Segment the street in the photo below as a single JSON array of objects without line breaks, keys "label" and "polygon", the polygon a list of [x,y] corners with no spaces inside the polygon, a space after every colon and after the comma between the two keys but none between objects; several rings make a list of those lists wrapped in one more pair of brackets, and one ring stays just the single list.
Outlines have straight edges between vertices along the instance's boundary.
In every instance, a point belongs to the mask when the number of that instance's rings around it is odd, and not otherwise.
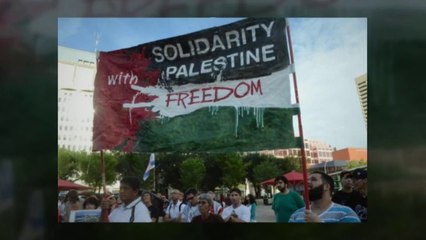
[{"label": "street", "polygon": [[257,222],[275,222],[275,215],[272,209],[272,206],[270,205],[266,205],[263,203],[263,199],[256,199],[257,204],[256,213],[256,218]]}]

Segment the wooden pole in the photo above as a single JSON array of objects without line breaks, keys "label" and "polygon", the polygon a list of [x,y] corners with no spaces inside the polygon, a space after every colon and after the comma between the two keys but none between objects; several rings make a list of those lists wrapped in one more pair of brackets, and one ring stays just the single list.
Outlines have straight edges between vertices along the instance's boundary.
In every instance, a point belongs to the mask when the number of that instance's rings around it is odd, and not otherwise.
[{"label": "wooden pole", "polygon": [[[108,197],[106,190],[106,186],[105,169],[105,162],[103,152],[103,150],[101,150],[100,153],[101,171],[102,182],[103,192],[103,197],[104,199]],[[108,214],[108,210],[106,209],[102,209],[101,218],[102,218],[102,222],[109,222]]]}]

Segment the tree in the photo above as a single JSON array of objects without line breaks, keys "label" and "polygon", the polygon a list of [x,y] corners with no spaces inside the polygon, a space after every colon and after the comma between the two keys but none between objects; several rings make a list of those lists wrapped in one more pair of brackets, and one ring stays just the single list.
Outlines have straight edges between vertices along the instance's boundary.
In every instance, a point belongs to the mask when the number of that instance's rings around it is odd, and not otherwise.
[{"label": "tree", "polygon": [[252,154],[248,154],[243,157],[243,160],[247,168],[247,176],[248,180],[254,183],[258,182],[254,176],[254,171],[255,167],[264,162],[268,161],[272,162],[273,161],[281,160],[283,159],[278,159],[271,155],[259,154],[260,153],[256,153]]},{"label": "tree", "polygon": [[59,178],[66,180],[74,180],[79,178],[80,177],[79,170],[78,165],[79,167],[79,159],[77,154],[68,150],[61,148],[58,151],[58,174]]},{"label": "tree", "polygon": [[197,188],[200,186],[204,178],[206,173],[206,169],[202,160],[198,158],[193,157],[183,161],[180,166],[180,176],[181,182],[184,188],[194,187]]},{"label": "tree", "polygon": [[143,176],[145,170],[149,160],[149,156],[147,154],[127,153],[120,153],[116,155],[118,160],[116,167],[117,172],[122,176],[135,176],[139,177]]},{"label": "tree", "polygon": [[145,153],[118,153],[117,156],[118,162],[116,166],[116,171],[122,176],[134,176],[140,179],[141,184],[141,188],[146,189],[153,189],[154,179],[153,175],[154,170],[151,170],[149,178],[145,181],[143,181],[143,176],[149,162],[149,154]]},{"label": "tree", "polygon": [[199,154],[198,156],[204,161],[204,165],[206,169],[206,174],[202,183],[201,189],[203,189],[207,191],[210,190],[214,190],[216,187],[224,185],[223,184],[221,180],[223,176],[222,169],[221,169],[217,154],[205,153],[203,154]]},{"label": "tree", "polygon": [[268,155],[256,153],[254,154],[248,154],[243,157],[244,162],[247,168],[247,176],[248,180],[252,182],[256,192],[256,196],[260,196],[261,186],[260,182],[267,179],[274,177],[293,170],[297,171],[301,171],[301,166],[299,158],[284,158],[286,159],[277,158],[271,155]]},{"label": "tree", "polygon": [[236,153],[227,153],[225,154],[218,154],[218,162],[220,167],[222,171],[222,175],[221,179],[224,185],[228,187],[235,187],[239,184],[243,182],[246,176],[246,167],[244,164],[240,155]]},{"label": "tree", "polygon": [[276,163],[272,161],[264,161],[258,165],[253,169],[254,181],[254,182],[259,184],[259,183],[263,181],[277,176],[282,174],[282,171],[278,168],[277,163]]},{"label": "tree", "polygon": [[281,171],[282,173],[286,173],[291,171],[294,170],[299,172],[302,171],[301,163],[301,159],[297,157],[286,157],[288,158],[281,159],[277,159],[278,167]]},{"label": "tree", "polygon": [[180,171],[177,170],[180,169],[180,165],[188,156],[188,154],[178,153],[159,153],[156,157],[156,178],[158,179],[157,183],[157,187],[160,191],[164,192],[169,186],[178,189],[182,189],[182,184],[180,180]]},{"label": "tree", "polygon": [[[100,163],[100,153],[91,153],[89,154],[82,152],[81,153],[82,156],[79,163],[79,167],[81,172],[81,179],[88,184],[93,187],[97,187],[99,191],[102,186],[102,179]],[[111,153],[106,152],[104,153],[105,169],[105,180],[107,185],[115,183],[117,175],[116,169],[117,161],[115,156]]]},{"label": "tree", "polygon": [[365,166],[367,164],[366,161],[361,159],[362,160],[352,160],[348,162],[347,169],[357,168],[363,166]]}]

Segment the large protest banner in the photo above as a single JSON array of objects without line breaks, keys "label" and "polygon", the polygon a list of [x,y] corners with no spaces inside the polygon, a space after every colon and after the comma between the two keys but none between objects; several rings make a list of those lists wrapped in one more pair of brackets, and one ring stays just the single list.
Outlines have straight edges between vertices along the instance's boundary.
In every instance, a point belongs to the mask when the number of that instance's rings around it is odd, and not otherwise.
[{"label": "large protest banner", "polygon": [[283,18],[249,18],[237,22],[184,35],[143,44],[134,47],[108,52],[100,52],[95,83],[94,103],[95,109],[93,140],[93,150],[112,149],[145,152],[177,151],[184,152],[211,151],[250,151],[281,148],[296,147],[301,145],[294,136],[292,118],[298,111],[298,105],[291,103],[290,75],[295,70],[289,63],[289,59],[285,28],[287,21]]}]

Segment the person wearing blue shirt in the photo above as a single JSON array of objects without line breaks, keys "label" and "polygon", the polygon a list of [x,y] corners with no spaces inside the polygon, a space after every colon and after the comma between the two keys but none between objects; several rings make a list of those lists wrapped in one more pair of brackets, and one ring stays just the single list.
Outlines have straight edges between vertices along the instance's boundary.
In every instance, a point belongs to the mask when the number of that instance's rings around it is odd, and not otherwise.
[{"label": "person wearing blue shirt", "polygon": [[310,175],[308,180],[309,190],[310,209],[301,208],[295,211],[290,217],[289,222],[297,223],[306,222],[342,223],[359,223],[360,219],[357,215],[351,208],[332,202],[332,197],[334,186],[333,178],[324,173],[315,171]]},{"label": "person wearing blue shirt", "polygon": [[249,209],[250,207],[250,222],[256,222],[256,210],[257,204],[255,198],[252,194],[247,194],[245,198],[244,205],[246,205]]}]

